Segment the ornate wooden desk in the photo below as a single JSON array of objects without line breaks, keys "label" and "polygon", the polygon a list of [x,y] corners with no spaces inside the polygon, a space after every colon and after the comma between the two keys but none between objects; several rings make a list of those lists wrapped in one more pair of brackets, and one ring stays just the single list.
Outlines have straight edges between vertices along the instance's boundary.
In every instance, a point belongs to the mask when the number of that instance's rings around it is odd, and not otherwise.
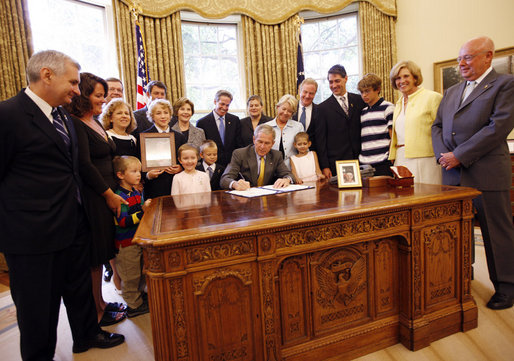
[{"label": "ornate wooden desk", "polygon": [[459,331],[465,331],[477,326],[477,308],[470,292],[471,273],[472,199],[479,194],[474,189],[420,184],[408,189],[381,188],[341,190],[326,184],[315,189],[250,199],[233,196],[222,192],[157,198],[145,214],[135,239],[144,249],[155,355],[156,360],[320,360],[337,355],[350,359],[400,342],[413,351],[422,348],[433,341]]}]

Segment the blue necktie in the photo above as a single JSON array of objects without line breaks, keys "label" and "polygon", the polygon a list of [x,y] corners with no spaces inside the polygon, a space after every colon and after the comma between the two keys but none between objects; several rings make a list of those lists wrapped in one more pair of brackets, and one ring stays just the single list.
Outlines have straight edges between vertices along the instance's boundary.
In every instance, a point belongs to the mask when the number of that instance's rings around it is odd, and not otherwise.
[{"label": "blue necktie", "polygon": [[59,134],[63,140],[69,152],[70,150],[71,142],[63,121],[57,108],[53,108],[52,112],[51,113],[53,120],[53,124]]},{"label": "blue necktie", "polygon": [[306,109],[303,105],[302,109],[302,113],[300,117],[300,122],[303,126],[305,131],[306,128],[307,130],[306,123]]},{"label": "blue necktie", "polygon": [[222,117],[219,118],[220,123],[219,127],[219,131],[222,142],[224,145],[224,139],[225,129],[224,118]]}]

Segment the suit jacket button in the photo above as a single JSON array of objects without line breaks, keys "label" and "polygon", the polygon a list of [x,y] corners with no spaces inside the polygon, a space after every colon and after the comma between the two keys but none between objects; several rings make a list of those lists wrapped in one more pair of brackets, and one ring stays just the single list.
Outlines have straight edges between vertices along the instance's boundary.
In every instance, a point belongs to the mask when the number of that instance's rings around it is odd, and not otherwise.
[{"label": "suit jacket button", "polygon": [[452,135],[455,136],[457,134],[454,132],[452,132]]}]

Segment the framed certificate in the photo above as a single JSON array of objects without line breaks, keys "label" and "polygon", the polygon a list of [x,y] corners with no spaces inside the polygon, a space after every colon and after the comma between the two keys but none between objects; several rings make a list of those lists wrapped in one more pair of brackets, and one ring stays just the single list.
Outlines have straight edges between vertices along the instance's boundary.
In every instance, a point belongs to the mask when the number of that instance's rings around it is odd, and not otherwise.
[{"label": "framed certificate", "polygon": [[140,133],[141,157],[142,167],[142,171],[146,172],[155,169],[164,169],[176,164],[176,158],[174,132],[168,133]]},{"label": "framed certificate", "polygon": [[336,161],[336,166],[338,182],[338,187],[343,188],[362,187],[362,182],[360,172],[359,164],[358,160],[344,160],[342,161]]}]

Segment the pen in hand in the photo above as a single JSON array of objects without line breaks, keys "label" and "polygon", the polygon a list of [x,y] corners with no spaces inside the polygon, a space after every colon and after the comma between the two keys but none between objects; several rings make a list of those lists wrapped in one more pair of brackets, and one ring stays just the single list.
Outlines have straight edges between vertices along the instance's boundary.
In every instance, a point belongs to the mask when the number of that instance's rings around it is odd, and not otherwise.
[{"label": "pen in hand", "polygon": [[234,188],[237,190],[246,190],[250,188],[250,182],[246,181],[245,177],[240,172],[238,173],[241,178],[240,180],[236,181],[236,183],[234,183]]}]

